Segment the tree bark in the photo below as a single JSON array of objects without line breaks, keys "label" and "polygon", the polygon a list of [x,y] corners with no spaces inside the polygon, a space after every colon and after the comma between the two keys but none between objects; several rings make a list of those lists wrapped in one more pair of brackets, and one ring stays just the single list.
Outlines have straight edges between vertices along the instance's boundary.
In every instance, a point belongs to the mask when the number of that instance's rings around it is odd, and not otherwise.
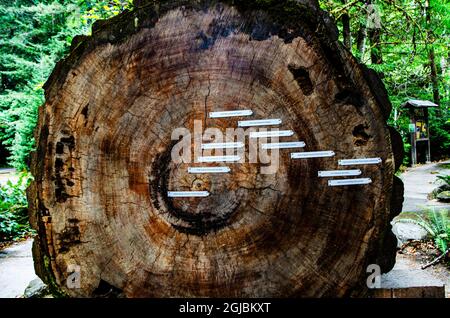
[{"label": "tree bark", "polygon": [[439,84],[437,71],[435,59],[435,54],[433,44],[433,37],[431,25],[431,10],[429,1],[427,0],[425,3],[425,8],[427,27],[427,37],[428,55],[430,70],[430,78],[432,86],[433,98],[433,102],[438,105],[440,105],[440,101]]},{"label": "tree bark", "polygon": [[[347,12],[343,14],[341,18],[343,30],[343,41],[344,45],[347,49],[351,50],[352,46],[351,32],[350,23],[350,18],[348,13]],[[347,2],[347,0],[344,0],[341,2],[345,5]]]},{"label": "tree bark", "polygon": [[429,50],[429,56],[428,54],[429,59],[430,69],[430,77],[432,85],[433,97],[433,102],[438,105],[440,105],[440,101],[439,84],[437,71],[435,59],[435,54],[434,49],[432,46]]},{"label": "tree bark", "polygon": [[367,1],[366,3],[371,6],[369,10],[368,20],[370,20],[370,24],[368,34],[370,41],[371,47],[370,51],[371,63],[374,64],[382,64],[383,62],[382,56],[381,37],[382,33],[381,32],[381,21],[379,16],[379,12],[376,6],[372,5],[372,1]]},{"label": "tree bark", "polygon": [[380,43],[381,41],[381,29],[377,28],[374,28],[369,31],[369,36],[371,44],[370,57],[371,55],[371,63],[374,64],[381,64],[383,63],[382,52],[382,48]]},{"label": "tree bark", "polygon": [[365,26],[361,24],[357,35],[357,47],[358,57],[360,61],[362,61],[365,53],[365,46],[367,34],[367,31]]},{"label": "tree bark", "polygon": [[[366,11],[366,14],[365,19],[363,23],[360,23],[360,26],[357,35],[357,47],[358,57],[360,61],[363,61],[366,50],[367,32],[367,21],[369,17],[369,13],[370,12]],[[365,3],[365,9],[367,10],[367,6],[371,4],[371,0],[366,0]]]},{"label": "tree bark", "polygon": [[[396,258],[390,221],[401,210],[402,186],[400,179],[394,182],[395,163],[399,156],[386,123],[391,107],[382,83],[374,72],[363,68],[338,41],[337,31],[329,15],[319,10],[316,1],[148,1],[136,1],[134,10],[94,24],[91,36],[75,37],[69,57],[58,63],[45,86],[46,102],[40,109],[36,132],[37,148],[32,160],[32,172],[35,178],[28,191],[31,223],[39,233],[33,249],[37,274],[57,292],[72,297],[116,296],[135,297],[269,297],[337,297],[366,295],[367,264],[377,263],[387,272]],[[173,130],[181,126],[193,131],[194,120],[202,121],[203,128],[215,127],[222,131],[238,124],[235,118],[208,119],[208,111],[252,109],[255,114],[248,119],[280,118],[283,122],[280,128],[293,130],[295,135],[280,141],[303,140],[306,144],[304,151],[332,150],[337,154],[331,158],[291,159],[287,148],[280,150],[279,168],[275,174],[262,174],[261,163],[233,163],[229,174],[195,175],[187,174],[187,167],[199,164],[177,164],[171,160]],[[318,170],[339,170],[337,159],[381,157],[381,165],[355,166],[373,181],[369,185],[329,187],[326,178],[318,178]],[[195,190],[208,190],[211,196],[204,198],[170,198],[167,190]],[[72,288],[78,276],[80,287]]]}]

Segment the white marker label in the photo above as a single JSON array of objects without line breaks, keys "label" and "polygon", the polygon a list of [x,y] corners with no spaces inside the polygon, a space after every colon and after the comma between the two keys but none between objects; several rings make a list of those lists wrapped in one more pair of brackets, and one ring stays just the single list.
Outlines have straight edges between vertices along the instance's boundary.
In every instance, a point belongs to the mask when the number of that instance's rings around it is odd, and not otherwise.
[{"label": "white marker label", "polygon": [[356,159],[348,159],[338,160],[338,164],[341,165],[351,165],[370,164],[377,164],[382,162],[382,159],[380,158],[358,158]]},{"label": "white marker label", "polygon": [[244,143],[240,142],[230,142],[228,143],[212,143],[202,144],[201,147],[203,149],[221,149],[236,148],[240,148],[244,147]]},{"label": "white marker label", "polygon": [[305,143],[301,141],[297,141],[299,142],[290,142],[272,143],[262,144],[262,149],[276,149],[295,148],[300,148],[305,147]]},{"label": "white marker label", "polygon": [[264,131],[254,132],[250,132],[250,138],[254,138],[271,137],[282,137],[291,136],[295,133],[293,131],[289,130],[276,130],[272,131]]},{"label": "white marker label", "polygon": [[188,173],[198,174],[203,173],[227,173],[231,171],[232,170],[228,167],[188,167]]},{"label": "white marker label", "polygon": [[208,117],[213,118],[234,117],[243,116],[249,116],[253,114],[253,111],[251,110],[236,110],[232,111],[228,111],[210,112]]},{"label": "white marker label", "polygon": [[331,157],[335,155],[336,154],[332,151],[314,151],[312,152],[307,152],[291,153],[291,158],[293,159],[312,158],[327,157]]},{"label": "white marker label", "polygon": [[238,161],[240,160],[240,156],[235,156],[229,155],[231,156],[206,156],[198,157],[198,161],[201,162],[223,162]]},{"label": "white marker label", "polygon": [[353,179],[344,179],[332,180],[328,180],[328,185],[331,186],[336,186],[355,185],[362,185],[371,183],[373,181],[369,178],[357,178]]},{"label": "white marker label", "polygon": [[282,123],[282,120],[280,119],[264,119],[260,120],[252,120],[242,121],[238,121],[238,127],[244,127],[257,126],[274,125],[278,125]]},{"label": "white marker label", "polygon": [[345,176],[356,176],[361,174],[361,170],[357,169],[353,170],[336,170],[322,171],[318,171],[318,176],[321,177],[326,177]]},{"label": "white marker label", "polygon": [[207,191],[168,191],[168,197],[205,197],[209,196],[209,192]]}]

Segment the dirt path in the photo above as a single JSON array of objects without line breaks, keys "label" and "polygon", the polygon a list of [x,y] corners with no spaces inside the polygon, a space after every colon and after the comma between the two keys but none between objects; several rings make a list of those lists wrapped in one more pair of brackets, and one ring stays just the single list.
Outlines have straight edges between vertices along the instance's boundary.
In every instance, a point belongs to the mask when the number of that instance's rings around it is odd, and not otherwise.
[{"label": "dirt path", "polygon": [[32,243],[32,239],[29,240],[11,245],[11,246],[0,251],[0,298],[14,298],[22,295],[25,289],[31,281],[37,277],[35,273],[31,251]]}]

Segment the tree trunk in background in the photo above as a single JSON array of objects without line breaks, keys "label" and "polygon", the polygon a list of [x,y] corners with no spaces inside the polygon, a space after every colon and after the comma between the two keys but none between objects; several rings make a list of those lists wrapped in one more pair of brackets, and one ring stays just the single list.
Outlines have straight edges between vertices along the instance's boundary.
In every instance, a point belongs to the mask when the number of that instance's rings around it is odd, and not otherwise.
[{"label": "tree trunk in background", "polygon": [[[369,12],[367,11],[366,12],[366,16],[365,20],[361,23],[360,22],[360,27],[358,31],[357,38],[357,47],[359,58],[362,62],[363,61],[366,49],[367,33],[367,21],[369,16]],[[367,6],[371,4],[371,0],[367,0],[365,3],[365,9],[367,10]]]},{"label": "tree trunk in background", "polygon": [[430,77],[432,85],[433,96],[433,100],[435,104],[440,105],[440,101],[439,84],[437,70],[435,60],[435,56],[434,49],[432,46],[429,50],[429,56],[428,54],[430,66]]},{"label": "tree trunk in background", "polygon": [[371,55],[371,63],[374,64],[381,64],[383,63],[382,52],[382,48],[380,43],[381,41],[381,29],[377,28],[374,28],[369,30],[369,36],[371,44],[370,57]]},{"label": "tree trunk in background", "polygon": [[[338,41],[337,31],[329,15],[319,10],[316,1],[156,1],[144,0],[135,2],[135,10],[94,24],[91,36],[75,37],[69,57],[58,63],[45,86],[46,102],[40,110],[36,133],[37,149],[32,158],[32,172],[35,178],[28,191],[31,223],[38,232],[33,251],[37,274],[56,291],[72,297],[113,296],[140,297],[196,296],[209,297],[360,296],[366,294],[367,265],[378,264],[384,272],[393,268],[397,243],[391,231],[390,220],[400,212],[403,198],[401,181],[393,175],[401,161],[402,143],[398,133],[386,125],[391,108],[385,89],[375,72],[360,65]],[[281,128],[295,131],[293,137],[283,137],[281,141],[303,140],[306,144],[305,151],[332,150],[337,154],[330,158],[290,159],[290,149],[280,149],[279,167],[275,174],[262,174],[262,163],[233,163],[229,174],[187,174],[187,167],[200,164],[178,164],[171,160],[173,130],[181,126],[193,131],[194,120],[200,121],[204,129],[237,127],[237,118],[208,118],[208,111],[251,109],[254,115],[244,119],[281,118]],[[329,187],[327,178],[318,178],[318,170],[339,170],[338,159],[380,156],[382,164],[349,167],[363,170],[361,176],[373,179],[370,185]],[[208,190],[210,197],[184,199],[167,197],[167,190]]]},{"label": "tree trunk in background", "polygon": [[[442,58],[443,60],[441,66],[442,64],[442,77],[446,76],[447,72],[449,71],[450,65],[450,43],[447,47],[447,56]],[[445,98],[447,101],[447,106],[450,107],[450,84],[446,83],[444,88],[444,92]]]},{"label": "tree trunk in background", "polygon": [[[350,50],[351,52],[352,44],[351,33],[350,22],[350,18],[348,14],[349,13],[344,13],[341,18],[342,22],[343,30],[343,40],[344,46]],[[347,0],[343,0],[342,3],[345,5],[347,2]]]},{"label": "tree trunk in background", "polygon": [[435,59],[435,54],[433,44],[433,33],[431,27],[431,8],[428,0],[425,3],[425,8],[427,28],[427,36],[428,50],[428,54],[430,70],[430,78],[432,86],[433,100],[435,104],[440,105],[440,101],[439,84],[437,71]]},{"label": "tree trunk in background", "polygon": [[361,24],[357,35],[357,47],[359,59],[362,61],[365,53],[365,46],[367,34],[367,31],[365,26]]},{"label": "tree trunk in background", "polygon": [[379,15],[380,14],[376,6],[377,5],[372,5],[372,1],[367,1],[366,3],[369,7],[368,18],[369,22],[368,29],[368,36],[370,40],[371,47],[370,51],[371,63],[374,64],[382,64],[383,62],[382,56],[381,37],[382,33],[381,24],[381,19]]}]

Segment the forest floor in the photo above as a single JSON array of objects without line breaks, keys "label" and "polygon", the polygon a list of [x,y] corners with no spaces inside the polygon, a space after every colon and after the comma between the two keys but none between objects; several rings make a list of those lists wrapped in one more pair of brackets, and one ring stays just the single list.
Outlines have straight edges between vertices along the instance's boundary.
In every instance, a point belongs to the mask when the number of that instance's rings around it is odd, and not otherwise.
[{"label": "forest floor", "polygon": [[[418,286],[439,286],[446,285],[446,296],[450,298],[450,269],[442,264],[437,264],[422,271],[421,266],[430,261],[437,255],[437,251],[430,243],[414,240],[410,240],[401,246],[397,255],[395,267],[388,273],[381,276],[381,288],[396,288]],[[0,298],[8,298],[20,297],[31,280],[37,278],[34,269],[31,251],[32,239],[21,242],[15,243],[0,251]],[[436,179],[437,174],[450,174],[450,169],[448,169],[448,161],[423,165],[408,169],[400,176],[405,185],[405,199],[402,214],[396,218],[400,218],[409,213],[422,211],[424,206],[443,208],[449,207],[434,200],[429,200],[427,196],[437,186]],[[0,169],[0,184],[11,178],[15,178],[15,170],[10,170]]]}]

